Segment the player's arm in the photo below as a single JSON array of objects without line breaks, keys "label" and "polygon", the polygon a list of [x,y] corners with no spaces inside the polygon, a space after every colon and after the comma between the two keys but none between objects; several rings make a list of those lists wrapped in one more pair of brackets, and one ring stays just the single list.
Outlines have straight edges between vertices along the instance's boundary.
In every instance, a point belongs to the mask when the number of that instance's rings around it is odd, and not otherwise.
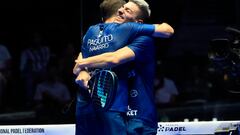
[{"label": "player's arm", "polygon": [[[73,73],[78,76],[76,77],[75,82],[81,87],[85,89],[89,88],[88,87],[88,84],[87,86],[89,79],[90,81],[90,76],[85,67],[81,68],[79,67],[78,63],[76,63],[73,69]],[[77,59],[75,60],[82,60],[82,53],[80,52]]]},{"label": "player's arm", "polygon": [[84,89],[87,89],[88,87],[88,82],[90,79],[91,78],[88,72],[84,70],[83,70],[81,71],[80,71],[75,80],[75,81],[78,85]]},{"label": "player's arm", "polygon": [[152,36],[155,37],[169,38],[170,37],[174,34],[174,30],[169,24],[165,23],[160,23],[162,24],[154,24],[155,26],[155,30]]},{"label": "player's arm", "polygon": [[85,67],[92,68],[111,68],[130,61],[137,59],[137,57],[148,55],[150,55],[145,52],[149,49],[148,43],[149,45],[150,41],[145,38],[143,38],[144,36],[143,37],[139,37],[134,40],[134,42],[127,46],[117,50],[115,52],[111,52],[105,53],[98,55],[86,58],[81,60],[77,60],[75,61],[78,65],[81,68]]},{"label": "player's arm", "polygon": [[[142,24],[133,22],[129,22],[127,23],[123,23],[122,25],[124,29],[125,27],[125,30],[133,30],[133,34],[134,33],[136,32],[137,36],[151,36],[159,38],[167,38],[171,37],[174,33],[174,31],[173,27],[168,24],[169,23],[153,24]],[[130,29],[131,28],[133,29]]]},{"label": "player's arm", "polygon": [[85,68],[83,67],[94,68],[109,68],[114,67],[121,64],[125,63],[129,61],[134,60],[135,56],[135,53],[128,47],[124,47],[114,52],[109,52],[94,56],[83,59],[78,59],[75,61],[79,68]]},{"label": "player's arm", "polygon": [[[73,69],[73,73],[76,75],[78,75],[81,70],[81,68],[77,66],[79,65],[76,63]],[[82,53],[80,52],[76,60],[81,60],[82,58]]]}]

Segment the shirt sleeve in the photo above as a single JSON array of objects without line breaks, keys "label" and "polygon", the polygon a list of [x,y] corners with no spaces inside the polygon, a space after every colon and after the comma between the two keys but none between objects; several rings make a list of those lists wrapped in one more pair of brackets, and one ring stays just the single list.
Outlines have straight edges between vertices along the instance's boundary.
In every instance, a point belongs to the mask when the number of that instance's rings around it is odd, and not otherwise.
[{"label": "shirt sleeve", "polygon": [[148,36],[140,36],[136,38],[135,38],[132,43],[127,46],[134,52],[135,56],[135,60],[140,62],[144,62],[152,58],[153,57],[155,57],[154,53],[153,53],[155,48],[154,47],[153,39]]},{"label": "shirt sleeve", "polygon": [[136,33],[137,36],[142,36],[140,35],[147,36],[152,36],[155,30],[155,26],[152,24],[145,24],[133,22],[130,22],[122,24],[125,25],[126,29],[132,30],[133,33]]}]

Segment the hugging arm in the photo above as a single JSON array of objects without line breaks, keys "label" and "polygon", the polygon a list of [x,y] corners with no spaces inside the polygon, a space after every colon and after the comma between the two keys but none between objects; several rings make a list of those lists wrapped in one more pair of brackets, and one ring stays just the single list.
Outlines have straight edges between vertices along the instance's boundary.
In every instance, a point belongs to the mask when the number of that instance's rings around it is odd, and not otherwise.
[{"label": "hugging arm", "polygon": [[109,52],[94,56],[83,59],[78,59],[75,61],[79,68],[85,68],[83,67],[94,68],[109,68],[114,67],[121,64],[125,63],[134,59],[135,55],[133,51],[128,47],[124,47],[114,52]]},{"label": "hugging arm", "polygon": [[[134,39],[134,42],[129,45],[117,50],[113,52],[109,52],[94,56],[82,59],[78,59],[75,61],[79,68],[86,68],[84,67],[91,68],[110,68],[126,63],[135,59],[136,57],[136,53],[139,57],[139,55],[146,55],[145,52],[148,48],[147,42],[143,42],[146,40],[141,37]],[[140,52],[141,54],[138,53]]]}]

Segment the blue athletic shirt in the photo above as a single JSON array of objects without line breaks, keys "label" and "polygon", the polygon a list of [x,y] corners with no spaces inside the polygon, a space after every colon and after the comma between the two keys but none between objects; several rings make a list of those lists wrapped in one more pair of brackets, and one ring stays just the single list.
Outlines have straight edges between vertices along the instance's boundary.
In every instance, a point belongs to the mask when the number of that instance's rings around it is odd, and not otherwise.
[{"label": "blue athletic shirt", "polygon": [[[152,35],[154,31],[154,25],[146,24],[142,24],[130,22],[128,23],[119,24],[117,23],[101,23],[90,27],[84,37],[82,46],[81,51],[84,59],[85,58],[101,54],[107,52],[112,52],[117,50],[131,43],[137,36],[144,35]],[[128,72],[129,70],[127,64],[124,66],[122,65],[117,67],[113,69],[117,75],[118,77],[118,86],[116,96],[110,109],[110,110],[123,112],[127,112],[128,100],[128,86],[127,82]]]},{"label": "blue athletic shirt", "polygon": [[[129,106],[127,114],[129,118],[137,118],[142,120],[149,124],[150,126],[157,127],[157,119],[156,108],[154,100],[153,90],[153,84],[155,72],[155,47],[153,43],[153,39],[149,37],[145,36],[142,36],[137,38],[132,42],[134,43],[127,46],[134,51],[135,55],[135,60],[134,62],[135,66],[134,71],[134,75],[133,80],[132,78],[130,82],[129,99]],[[141,47],[138,46],[141,45]]]}]

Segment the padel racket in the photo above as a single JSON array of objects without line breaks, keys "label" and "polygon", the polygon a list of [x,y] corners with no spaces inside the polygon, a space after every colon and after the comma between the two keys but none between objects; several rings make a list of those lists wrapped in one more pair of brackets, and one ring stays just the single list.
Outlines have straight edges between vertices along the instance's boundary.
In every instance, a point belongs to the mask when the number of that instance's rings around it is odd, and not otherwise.
[{"label": "padel racket", "polygon": [[106,110],[111,106],[112,102],[115,97],[117,89],[117,84],[118,80],[116,75],[113,71],[104,69],[102,70],[98,70],[94,72],[91,76],[91,78],[88,83],[89,87],[90,95],[94,106],[96,110]]}]

